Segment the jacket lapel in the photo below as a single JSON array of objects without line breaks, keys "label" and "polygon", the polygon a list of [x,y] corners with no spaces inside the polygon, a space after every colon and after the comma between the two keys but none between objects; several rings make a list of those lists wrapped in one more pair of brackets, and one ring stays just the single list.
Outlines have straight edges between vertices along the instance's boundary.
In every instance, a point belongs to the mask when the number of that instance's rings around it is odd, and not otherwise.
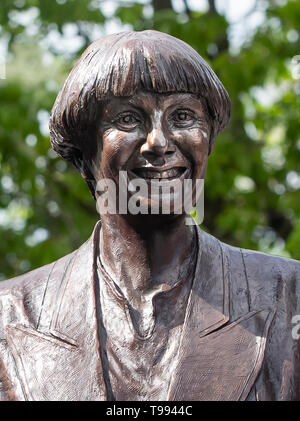
[{"label": "jacket lapel", "polygon": [[168,400],[186,400],[242,400],[246,398],[255,381],[262,363],[267,333],[273,317],[273,311],[266,309],[250,312],[230,324],[229,306],[230,262],[225,248],[218,240],[198,229],[199,247],[199,255],[191,294],[187,309],[183,332],[178,354],[178,364],[171,381]]},{"label": "jacket lapel", "polygon": [[43,300],[42,309],[37,330],[34,326],[10,325],[7,329],[7,338],[12,350],[22,382],[25,396],[29,400],[106,400],[106,393],[99,348],[96,308],[94,268],[94,249],[97,245],[99,228],[97,223],[93,234],[89,240],[78,249],[67,262],[64,268],[58,264],[53,268]]}]

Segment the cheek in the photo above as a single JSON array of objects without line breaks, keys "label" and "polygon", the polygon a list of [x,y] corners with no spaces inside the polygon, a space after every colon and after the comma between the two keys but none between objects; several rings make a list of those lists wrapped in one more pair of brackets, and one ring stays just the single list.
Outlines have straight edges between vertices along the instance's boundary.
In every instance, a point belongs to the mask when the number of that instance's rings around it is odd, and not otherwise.
[{"label": "cheek", "polygon": [[137,141],[138,135],[136,132],[132,132],[128,133],[117,130],[108,130],[103,134],[102,141],[103,148],[102,146],[101,168],[109,167],[112,171],[118,172],[127,161],[134,152],[137,146]]},{"label": "cheek", "polygon": [[204,161],[204,158],[208,156],[209,146],[209,135],[207,131],[203,129],[197,128],[193,128],[191,129],[181,130],[173,133],[174,140],[182,153],[189,156],[192,161],[197,164]]}]

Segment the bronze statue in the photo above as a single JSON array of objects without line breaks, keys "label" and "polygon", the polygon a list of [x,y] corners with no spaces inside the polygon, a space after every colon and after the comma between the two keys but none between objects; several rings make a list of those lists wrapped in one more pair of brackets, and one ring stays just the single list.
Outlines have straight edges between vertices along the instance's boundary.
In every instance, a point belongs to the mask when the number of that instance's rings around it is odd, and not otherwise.
[{"label": "bronze statue", "polygon": [[[175,209],[175,192],[168,196],[171,202],[169,213],[162,212],[165,197],[159,192],[157,212],[109,212],[102,212],[91,237],[79,249],[55,262],[0,284],[0,398],[4,400],[300,400],[299,342],[292,335],[292,317],[300,313],[300,262],[293,260],[237,248],[224,244],[195,225],[186,225],[186,213]],[[148,185],[158,182],[182,186],[185,180],[191,179],[193,205],[198,198],[194,182],[205,177],[207,162],[217,136],[225,127],[230,117],[230,103],[227,92],[208,64],[186,43],[168,35],[154,31],[120,33],[104,37],[90,45],[75,65],[57,98],[51,114],[50,136],[53,149],[77,167],[98,203],[107,190],[98,188],[102,180],[111,180],[116,187],[116,201],[125,193],[118,174],[125,172],[130,180],[141,179]],[[152,195],[139,193],[138,202],[148,211],[155,202]],[[130,187],[126,191],[126,204],[134,197]]]}]

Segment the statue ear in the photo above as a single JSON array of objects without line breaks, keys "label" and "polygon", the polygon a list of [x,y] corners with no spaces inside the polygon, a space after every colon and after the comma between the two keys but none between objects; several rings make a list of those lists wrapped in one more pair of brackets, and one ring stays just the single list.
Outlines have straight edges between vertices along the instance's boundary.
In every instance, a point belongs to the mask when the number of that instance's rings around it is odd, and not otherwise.
[{"label": "statue ear", "polygon": [[212,132],[210,136],[209,146],[208,157],[212,152],[215,144],[216,138],[215,134]]},{"label": "statue ear", "polygon": [[96,183],[95,179],[88,179],[86,178],[85,180],[91,192],[94,199],[96,200],[95,191],[96,193]]},{"label": "statue ear", "polygon": [[90,169],[90,167],[86,161],[83,157],[83,155],[80,149],[74,148],[72,159],[73,164],[78,170],[83,178],[86,182],[94,198],[95,198],[95,195],[96,181]]}]

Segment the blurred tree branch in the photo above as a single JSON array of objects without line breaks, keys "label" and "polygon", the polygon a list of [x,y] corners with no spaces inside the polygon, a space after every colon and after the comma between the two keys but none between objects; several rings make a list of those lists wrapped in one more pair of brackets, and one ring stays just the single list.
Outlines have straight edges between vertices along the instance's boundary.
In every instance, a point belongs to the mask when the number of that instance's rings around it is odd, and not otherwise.
[{"label": "blurred tree branch", "polygon": [[191,15],[191,11],[188,5],[187,0],[183,0],[184,6],[185,6],[185,10],[188,16],[190,17]]},{"label": "blurred tree branch", "polygon": [[155,11],[157,11],[167,9],[172,9],[172,5],[171,0],[152,0],[152,3]]},{"label": "blurred tree branch", "polygon": [[209,8],[209,13],[212,14],[217,14],[217,12],[215,4],[215,0],[208,0]]}]

